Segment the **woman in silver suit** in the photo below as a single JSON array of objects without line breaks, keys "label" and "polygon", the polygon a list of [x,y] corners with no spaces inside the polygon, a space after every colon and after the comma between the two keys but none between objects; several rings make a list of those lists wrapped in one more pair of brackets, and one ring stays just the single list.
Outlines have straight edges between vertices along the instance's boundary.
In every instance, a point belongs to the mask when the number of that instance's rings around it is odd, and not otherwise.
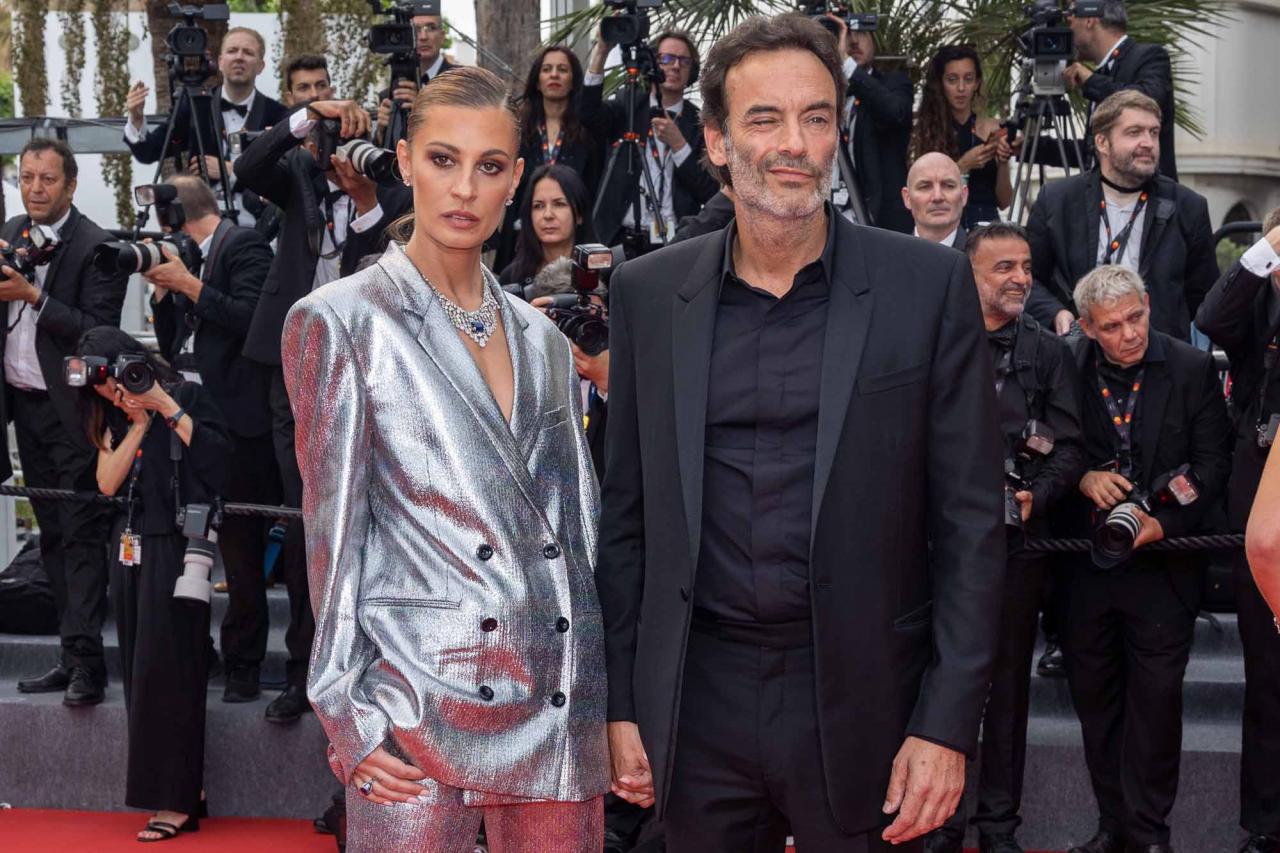
[{"label": "woman in silver suit", "polygon": [[290,310],[283,339],[285,375],[295,418],[316,634],[308,681],[309,696],[329,738],[331,766],[348,787],[348,850],[470,851],[482,818],[492,851],[595,853],[603,846],[602,794],[608,787],[602,624],[593,581],[598,494],[583,429],[578,381],[567,341],[539,311],[505,294],[481,262],[482,242],[496,230],[519,180],[518,122],[501,81],[488,71],[465,67],[445,73],[419,93],[397,153],[404,181],[412,187],[415,211],[376,265],[310,293]]}]

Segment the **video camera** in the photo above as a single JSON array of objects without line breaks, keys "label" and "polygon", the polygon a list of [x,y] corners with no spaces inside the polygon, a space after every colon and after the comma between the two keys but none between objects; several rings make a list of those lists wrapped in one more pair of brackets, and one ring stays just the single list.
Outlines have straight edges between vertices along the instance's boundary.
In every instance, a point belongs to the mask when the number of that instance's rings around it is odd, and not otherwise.
[{"label": "video camera", "polygon": [[143,394],[154,386],[156,379],[154,370],[146,356],[134,353],[124,353],[113,362],[109,362],[107,358],[99,356],[66,356],[63,361],[63,378],[66,385],[73,388],[91,387],[104,384],[108,378],[113,378],[132,394]]},{"label": "video camera", "polygon": [[1150,491],[1145,492],[1135,488],[1124,501],[1113,507],[1094,532],[1091,555],[1094,565],[1102,569],[1110,569],[1129,558],[1135,546],[1135,542],[1142,526],[1138,513],[1154,514],[1158,508],[1166,506],[1188,506],[1200,498],[1201,485],[1199,479],[1187,463],[1161,475],[1153,481]]},{"label": "video camera", "polygon": [[600,26],[600,36],[606,43],[627,46],[638,46],[647,39],[650,31],[649,10],[660,8],[663,0],[604,0],[606,6],[615,9],[622,9],[622,13],[602,18]]},{"label": "video camera", "polygon": [[187,6],[174,2],[169,4],[168,11],[172,17],[181,17],[183,21],[172,28],[166,36],[167,59],[172,75],[191,85],[195,85],[216,73],[216,66],[209,56],[209,33],[196,21],[229,21],[229,6],[224,3],[199,6]]},{"label": "video camera", "polygon": [[801,0],[797,7],[799,11],[822,25],[834,35],[838,35],[838,27],[827,15],[833,14],[842,19],[850,32],[875,32],[878,27],[879,15],[875,13],[855,13],[846,4],[824,0]]},{"label": "video camera", "polygon": [[601,244],[581,244],[574,246],[571,256],[574,293],[554,295],[547,314],[564,335],[588,355],[597,355],[608,348],[608,332],[607,315],[604,308],[592,301],[592,295],[598,295],[602,277],[607,278],[614,266],[614,255],[611,249]]},{"label": "video camera", "polygon": [[34,278],[37,267],[51,262],[61,244],[50,239],[43,227],[36,224],[25,226],[16,239],[7,247],[0,249],[0,264],[11,267],[30,281]]},{"label": "video camera", "polygon": [[1067,24],[1067,13],[1056,0],[1036,0],[1023,8],[1030,26],[1016,38],[1016,44],[1025,57],[1031,73],[1032,92],[1036,95],[1052,96],[1066,94],[1067,89],[1063,72],[1074,56],[1074,38],[1072,30]]},{"label": "video camera", "polygon": [[[374,14],[391,16],[393,21],[372,25],[368,37],[368,47],[370,52],[403,59],[412,63],[416,70],[417,57],[416,53],[417,45],[416,33],[412,21],[413,17],[427,15],[441,15],[441,0],[417,0],[417,2],[395,3],[385,8],[382,0],[367,0]],[[416,79],[416,75],[411,74],[409,79]]]},{"label": "video camera", "polygon": [[220,501],[215,500],[212,504],[190,504],[180,507],[177,514],[177,526],[188,540],[183,559],[183,573],[175,582],[174,598],[207,605],[211,602],[212,586],[209,579],[216,559],[218,531],[222,521],[222,507]]},{"label": "video camera", "polygon": [[1015,496],[1017,492],[1026,490],[1027,484],[1024,469],[1025,465],[1035,458],[1046,458],[1053,452],[1055,445],[1055,435],[1052,429],[1042,422],[1032,419],[1026,423],[1012,454],[1005,462],[1005,523],[1010,532],[1020,532],[1023,527],[1021,507]]}]

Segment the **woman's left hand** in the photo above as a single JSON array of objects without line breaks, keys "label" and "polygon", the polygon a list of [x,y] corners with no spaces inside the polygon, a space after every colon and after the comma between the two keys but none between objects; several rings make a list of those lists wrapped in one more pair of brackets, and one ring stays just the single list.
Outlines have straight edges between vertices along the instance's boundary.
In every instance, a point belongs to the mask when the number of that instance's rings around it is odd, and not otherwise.
[{"label": "woman's left hand", "polygon": [[179,408],[171,396],[157,383],[144,393],[136,395],[122,388],[120,390],[121,395],[126,411],[140,410],[157,412],[163,415],[168,415]]}]

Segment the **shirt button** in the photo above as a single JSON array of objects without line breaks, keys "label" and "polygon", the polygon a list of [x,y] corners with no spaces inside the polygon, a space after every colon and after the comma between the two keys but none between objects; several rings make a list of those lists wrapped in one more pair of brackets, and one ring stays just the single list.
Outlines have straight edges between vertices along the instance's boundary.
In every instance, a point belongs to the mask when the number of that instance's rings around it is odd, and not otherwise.
[{"label": "shirt button", "polygon": [[557,632],[563,633],[567,632],[571,624],[567,618],[562,616],[557,619],[555,624]]},{"label": "shirt button", "polygon": [[567,699],[564,693],[560,692],[556,692],[551,697],[551,703],[556,707],[562,707],[566,703]]},{"label": "shirt button", "polygon": [[481,630],[484,632],[493,632],[498,626],[498,619],[490,617],[483,620],[481,624]]},{"label": "shirt button", "polygon": [[476,555],[480,560],[485,561],[489,560],[494,555],[494,550],[489,544],[482,544],[477,548]]},{"label": "shirt button", "polygon": [[494,692],[492,688],[486,685],[482,685],[479,689],[479,694],[484,701],[491,701],[494,697]]},{"label": "shirt button", "polygon": [[545,558],[549,560],[553,560],[559,557],[561,552],[558,546],[554,543],[549,543],[544,547],[543,552]]}]

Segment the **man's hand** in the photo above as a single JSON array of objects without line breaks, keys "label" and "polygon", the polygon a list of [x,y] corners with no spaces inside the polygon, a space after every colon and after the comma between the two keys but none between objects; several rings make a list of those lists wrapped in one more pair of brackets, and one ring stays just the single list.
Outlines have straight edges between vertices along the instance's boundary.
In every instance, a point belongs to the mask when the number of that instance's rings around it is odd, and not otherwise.
[{"label": "man's hand", "polygon": [[1075,318],[1073,314],[1067,309],[1062,309],[1054,316],[1054,326],[1055,332],[1060,336],[1066,336],[1070,331]]},{"label": "man's hand", "polygon": [[332,154],[331,163],[334,172],[333,179],[335,184],[355,202],[357,216],[363,215],[373,209],[378,203],[375,184],[369,179],[355,170],[349,161]]},{"label": "man's hand", "polygon": [[829,11],[826,14],[827,19],[833,22],[837,40],[837,54],[842,62],[847,57],[851,58],[850,49],[849,29],[845,19]]},{"label": "man's hand", "polygon": [[138,80],[130,89],[126,97],[126,110],[130,123],[140,128],[145,129],[144,105],[150,91],[144,82]]},{"label": "man's hand", "polygon": [[608,722],[607,728],[611,762],[612,790],[616,795],[633,804],[646,808],[654,804],[655,799],[651,768],[635,722]]},{"label": "man's hand", "polygon": [[609,352],[607,348],[595,356],[587,355],[575,344],[570,342],[575,368],[580,377],[591,382],[601,394],[608,394]]},{"label": "man's hand", "polygon": [[1090,471],[1084,475],[1079,484],[1079,490],[1101,510],[1109,510],[1126,498],[1133,488],[1132,483],[1118,473],[1107,471]]},{"label": "man's hand", "polygon": [[612,48],[612,46],[601,37],[599,24],[596,31],[596,37],[589,56],[587,73],[596,74],[603,74],[605,63]]},{"label": "man's hand", "polygon": [[1024,523],[1030,519],[1033,503],[1033,494],[1029,491],[1018,491],[1013,495],[1020,507],[1021,517]]},{"label": "man's hand", "polygon": [[963,753],[908,735],[894,761],[883,810],[885,814],[899,813],[894,821],[882,834],[882,839],[893,844],[900,844],[922,836],[943,824],[955,811],[963,794],[965,779],[965,757]]},{"label": "man's hand", "polygon": [[[219,158],[214,155],[204,155],[203,158],[205,174],[210,182],[216,182],[220,180],[222,174],[219,170]],[[200,162],[201,158],[196,156],[189,159],[188,172],[193,176],[201,176]],[[230,177],[233,173],[233,165],[228,161],[223,161],[226,175]]]},{"label": "man's hand", "polygon": [[411,107],[417,95],[419,88],[419,84],[414,81],[402,78],[396,81],[391,94],[392,99],[406,105]]},{"label": "man's hand", "polygon": [[994,155],[997,161],[1003,163],[1008,161],[1013,155],[1014,150],[1012,145],[1008,138],[1008,133],[1007,129],[1002,127],[995,132],[992,137],[995,142],[995,148]]},{"label": "man's hand", "polygon": [[168,260],[153,267],[143,274],[145,279],[157,287],[157,293],[171,291],[183,294],[193,302],[198,301],[203,285],[197,277],[191,274],[182,261],[168,244],[161,242],[159,245],[162,253]]},{"label": "man's hand", "polygon": [[1155,518],[1140,509],[1135,509],[1135,515],[1141,523],[1141,527],[1135,541],[1134,547],[1138,548],[1144,545],[1159,541],[1164,538],[1164,532],[1161,523]]},{"label": "man's hand", "polygon": [[[7,302],[24,301],[30,304],[34,303],[39,297],[39,290],[15,269],[6,264],[0,267],[0,301]],[[9,245],[6,241],[0,240],[0,247],[8,249]]]},{"label": "man's hand", "polygon": [[307,108],[312,116],[340,120],[340,136],[345,139],[362,138],[367,136],[370,124],[368,113],[357,103],[349,100],[339,101],[313,101]]},{"label": "man's hand", "polygon": [[688,142],[675,121],[665,117],[651,119],[655,135],[673,152],[683,149]]},{"label": "man's hand", "polygon": [[1064,80],[1069,87],[1074,88],[1081,88],[1094,72],[1079,62],[1074,62],[1066,67],[1063,73]]}]

